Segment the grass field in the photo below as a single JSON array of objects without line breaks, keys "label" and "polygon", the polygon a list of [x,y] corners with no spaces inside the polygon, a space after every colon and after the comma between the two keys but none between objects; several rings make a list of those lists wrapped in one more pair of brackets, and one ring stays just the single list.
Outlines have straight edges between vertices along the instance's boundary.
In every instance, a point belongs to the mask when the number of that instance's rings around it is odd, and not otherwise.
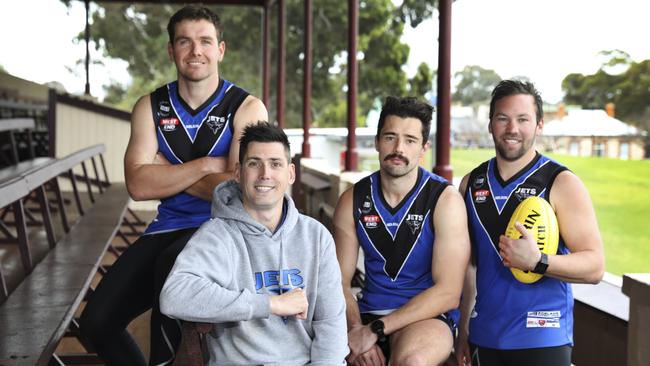
[{"label": "grass field", "polygon": [[[599,158],[582,158],[551,154],[550,157],[565,165],[579,176],[588,188],[595,208],[605,247],[607,271],[618,275],[635,272],[650,272],[650,226],[648,222],[650,210],[650,160],[638,161],[627,161]],[[494,155],[493,149],[483,150],[451,150],[451,162],[455,177],[461,177],[482,162]]]}]

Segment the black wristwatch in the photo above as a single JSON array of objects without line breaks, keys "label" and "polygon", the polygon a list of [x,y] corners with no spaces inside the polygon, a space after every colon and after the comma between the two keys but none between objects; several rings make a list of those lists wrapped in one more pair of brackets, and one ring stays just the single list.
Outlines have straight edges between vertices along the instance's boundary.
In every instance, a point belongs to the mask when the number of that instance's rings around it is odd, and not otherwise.
[{"label": "black wristwatch", "polygon": [[538,274],[545,274],[546,271],[548,267],[548,255],[545,253],[541,253],[541,257],[539,262],[536,265],[532,272]]},{"label": "black wristwatch", "polygon": [[382,320],[378,319],[370,323],[370,330],[378,336],[378,342],[383,342],[387,339],[384,333],[384,324]]}]

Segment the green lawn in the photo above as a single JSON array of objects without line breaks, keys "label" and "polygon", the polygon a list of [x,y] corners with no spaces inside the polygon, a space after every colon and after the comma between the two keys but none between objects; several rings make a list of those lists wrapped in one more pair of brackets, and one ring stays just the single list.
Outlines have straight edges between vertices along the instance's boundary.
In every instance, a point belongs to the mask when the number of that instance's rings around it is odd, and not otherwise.
[{"label": "green lawn", "polygon": [[[568,167],[582,179],[589,191],[594,204],[606,251],[606,268],[609,272],[620,275],[624,273],[641,272],[650,272],[650,225],[646,221],[646,216],[650,211],[650,160],[638,161],[627,161],[599,158],[581,158],[552,154],[549,156]],[[480,163],[494,155],[493,149],[483,150],[452,150],[451,161],[455,177],[463,176]]]}]

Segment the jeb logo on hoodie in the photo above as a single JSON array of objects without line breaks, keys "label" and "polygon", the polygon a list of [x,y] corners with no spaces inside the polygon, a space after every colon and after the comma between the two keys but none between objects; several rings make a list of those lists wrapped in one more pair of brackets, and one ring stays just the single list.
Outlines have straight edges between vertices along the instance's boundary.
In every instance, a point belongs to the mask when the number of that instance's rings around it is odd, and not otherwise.
[{"label": "jeb logo on hoodie", "polygon": [[261,272],[254,272],[256,291],[258,293],[263,293],[262,289],[264,288],[268,292],[276,294],[281,294],[289,291],[295,288],[304,288],[304,284],[303,277],[299,274],[302,272],[298,269],[284,269],[280,271],[276,270],[272,270]]}]

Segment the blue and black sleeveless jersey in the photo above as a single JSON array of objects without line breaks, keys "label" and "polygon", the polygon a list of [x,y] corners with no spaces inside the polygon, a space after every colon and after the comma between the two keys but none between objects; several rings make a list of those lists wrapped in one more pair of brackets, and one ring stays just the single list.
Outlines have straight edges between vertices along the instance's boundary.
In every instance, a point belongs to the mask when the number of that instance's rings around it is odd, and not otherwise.
[{"label": "blue and black sleeveless jersey", "polygon": [[[415,296],[434,285],[432,274],[432,259],[435,234],[433,223],[434,210],[441,193],[449,184],[446,180],[419,167],[417,183],[398,206],[392,208],[386,203],[381,188],[379,171],[374,173],[355,184],[353,192],[353,212],[358,240],[364,252],[365,284],[358,304],[360,312],[385,315],[399,308]],[[451,318],[457,323],[459,313],[455,311]]]},{"label": "blue and black sleeveless jersey", "polygon": [[[234,131],[233,120],[236,111],[248,95],[247,92],[226,80],[220,80],[218,88],[205,103],[195,110],[190,107],[180,98],[176,81],[159,88],[150,95],[152,110],[157,136],[159,150],[171,164],[181,164],[204,156],[221,157],[228,157]],[[146,230],[145,234],[170,231],[199,226],[210,218],[211,203],[194,196],[183,192],[161,200],[156,218]]]},{"label": "blue and black sleeveless jersey", "polygon": [[[548,201],[551,187],[557,175],[567,168],[538,153],[530,163],[505,183],[498,173],[495,158],[485,162],[471,172],[468,180],[465,199],[474,256],[477,268],[477,293],[476,304],[470,320],[469,341],[479,346],[497,349],[515,349],[549,347],[573,344],[573,296],[570,284],[550,277],[543,277],[533,284],[525,284],[517,281],[509,269],[503,265],[499,250],[499,236],[503,234],[514,210],[521,201],[530,196],[540,196]],[[558,255],[567,254],[568,250],[560,237]]]}]

